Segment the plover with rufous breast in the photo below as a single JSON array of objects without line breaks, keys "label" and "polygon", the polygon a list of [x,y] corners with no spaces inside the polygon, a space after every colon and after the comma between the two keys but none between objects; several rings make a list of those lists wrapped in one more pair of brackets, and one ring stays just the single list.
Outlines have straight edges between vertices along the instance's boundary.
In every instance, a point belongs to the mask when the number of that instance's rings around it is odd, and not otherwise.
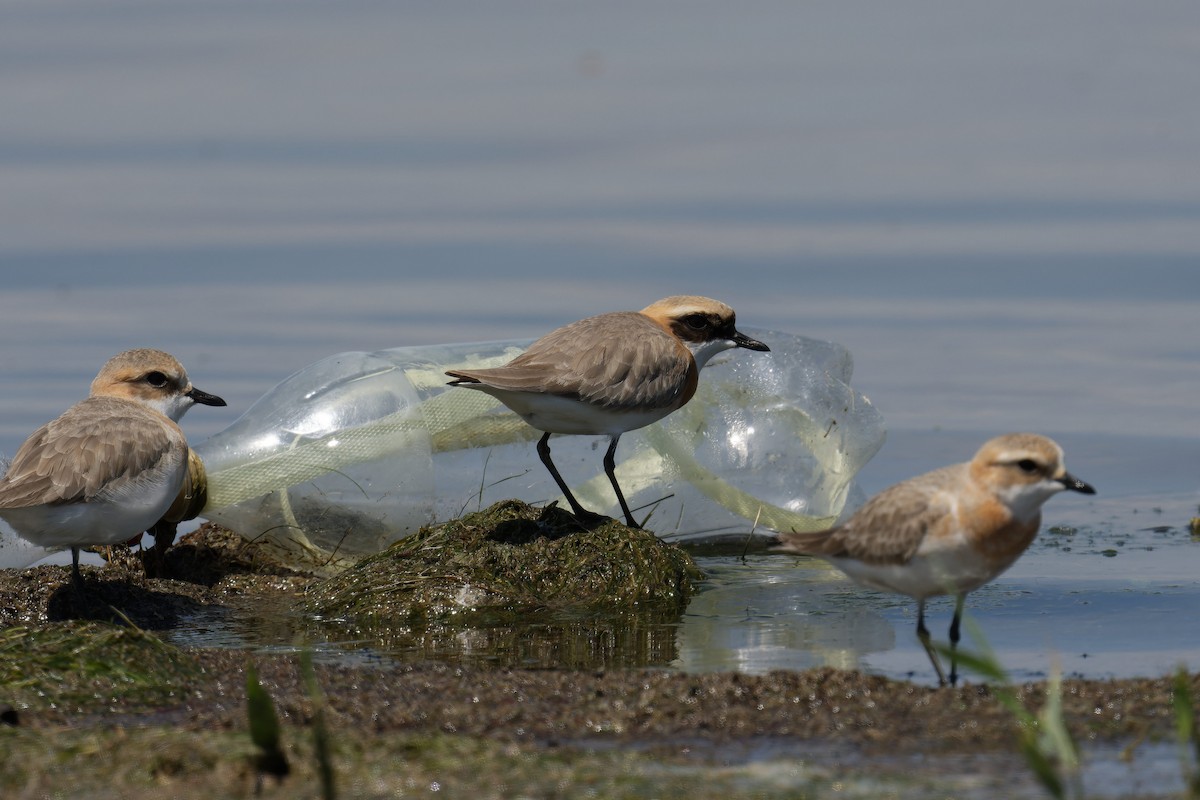
[{"label": "plover with rufous breast", "polygon": [[955,610],[949,633],[951,649],[950,685],[956,684],[958,668],[953,654],[960,637],[960,623],[966,595],[1005,571],[1032,543],[1040,527],[1042,503],[1064,489],[1094,495],[1094,488],[1065,471],[1062,448],[1051,439],[1037,434],[1017,433],[995,437],[984,444],[970,462],[944,467],[895,485],[874,496],[841,525],[823,532],[780,532],[778,551],[822,557],[865,587],[910,596],[917,601],[917,634],[932,663],[941,686],[948,682],[923,621],[926,598],[949,594],[955,597]]}]

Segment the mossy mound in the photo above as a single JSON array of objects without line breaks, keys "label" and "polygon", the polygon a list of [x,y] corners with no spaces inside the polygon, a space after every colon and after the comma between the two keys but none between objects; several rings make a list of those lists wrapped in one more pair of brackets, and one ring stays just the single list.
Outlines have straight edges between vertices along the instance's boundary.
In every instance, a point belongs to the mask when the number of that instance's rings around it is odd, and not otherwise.
[{"label": "mossy mound", "polygon": [[181,538],[165,553],[163,577],[214,587],[231,577],[245,575],[287,577],[305,574],[279,560],[273,551],[254,542],[248,541],[236,533],[214,523],[206,523],[197,530]]},{"label": "mossy mound", "polygon": [[87,713],[106,708],[114,701],[124,706],[156,706],[179,698],[200,673],[199,663],[182,651],[139,629],[89,621],[72,621],[36,627],[16,626],[0,630],[0,688],[6,701],[18,706],[36,707],[49,703]]},{"label": "mossy mound", "polygon": [[367,557],[341,573],[309,586],[304,603],[308,612],[325,618],[398,619],[412,622],[482,614],[494,622],[498,615],[523,616],[535,611],[631,610],[651,607],[683,611],[696,583],[704,577],[688,554],[645,531],[631,529],[613,520],[587,530],[570,514],[554,506],[535,508],[513,499],[441,525],[427,527],[378,554]]}]

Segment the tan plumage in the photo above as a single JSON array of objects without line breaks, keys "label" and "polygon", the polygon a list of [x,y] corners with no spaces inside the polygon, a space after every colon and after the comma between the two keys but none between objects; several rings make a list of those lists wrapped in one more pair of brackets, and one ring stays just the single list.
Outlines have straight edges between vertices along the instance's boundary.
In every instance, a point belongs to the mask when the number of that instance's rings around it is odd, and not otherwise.
[{"label": "tan plumage", "polygon": [[842,526],[823,531],[809,532],[787,532],[780,534],[780,550],[839,559],[854,559],[867,564],[905,564],[914,557],[928,533],[953,513],[951,498],[938,493],[940,487],[961,482],[965,465],[955,465],[936,470],[884,490],[870,499]]},{"label": "tan plumage", "polygon": [[659,301],[638,312],[613,312],[581,320],[555,330],[534,342],[527,351],[500,368],[448,371],[452,384],[475,389],[495,396],[534,427],[545,432],[538,445],[539,455],[578,517],[589,514],[576,501],[550,459],[548,441],[550,433],[608,435],[611,442],[603,463],[628,525],[637,527],[615,478],[613,458],[620,434],[653,423],[686,404],[695,393],[700,370],[715,353],[735,347],[764,351],[769,347],[736,331],[734,310],[721,302],[698,296],[672,296]]},{"label": "tan plumage", "polygon": [[224,400],[193,388],[180,362],[162,351],[143,349],[124,352],[107,362],[92,383],[91,395],[33,433],[18,450],[0,481],[0,516],[24,539],[45,547],[71,546],[77,579],[80,546],[115,543],[128,540],[156,523],[177,495],[186,474],[188,447],[183,433],[175,421],[195,403],[224,406]]},{"label": "tan plumage", "polygon": [[[822,532],[781,532],[779,551],[821,556],[867,587],[907,595],[918,601],[918,634],[942,683],[946,681],[924,625],[924,601],[929,597],[948,593],[956,596],[956,609],[950,631],[952,649],[957,644],[962,607],[966,594],[1002,573],[1026,550],[1035,537],[1041,522],[1040,507],[1049,497],[1065,489],[1092,495],[1095,489],[1066,472],[1061,448],[1047,437],[1022,433],[996,437],[984,444],[969,463],[947,466],[902,482],[875,495],[840,526]],[[952,658],[950,682],[956,681],[956,666]]]},{"label": "tan plumage", "polygon": [[691,353],[677,337],[640,312],[616,312],[573,322],[539,339],[526,351],[501,368],[451,371],[446,374],[462,379],[477,381],[498,390],[550,394],[577,400],[610,411],[674,410],[686,403],[694,392],[699,370]]},{"label": "tan plumage", "polygon": [[[180,427],[161,414],[113,397],[91,397],[75,406],[74,411],[38,428],[21,446],[0,483],[0,508],[9,509],[29,506],[87,502],[102,496],[116,498],[147,481],[158,481],[185,457],[187,447]],[[113,430],[123,432],[120,440],[112,437]]]}]

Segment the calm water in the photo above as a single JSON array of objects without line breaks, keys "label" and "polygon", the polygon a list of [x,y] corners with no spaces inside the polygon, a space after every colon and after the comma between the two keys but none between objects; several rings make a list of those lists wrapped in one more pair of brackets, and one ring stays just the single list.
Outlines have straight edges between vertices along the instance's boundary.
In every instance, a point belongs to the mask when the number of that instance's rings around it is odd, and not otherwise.
[{"label": "calm water", "polygon": [[[865,491],[968,456],[988,435],[1021,428],[1052,434],[1064,444],[1072,471],[1098,486],[1097,498],[1057,497],[1046,508],[1048,531],[1008,575],[972,596],[968,610],[1017,675],[1043,675],[1053,660],[1082,675],[1158,674],[1182,660],[1199,667],[1200,546],[1184,530],[1200,499],[1200,106],[1192,102],[1200,56],[1200,7],[1193,2],[1099,3],[718,4],[616,3],[570,8],[540,2],[440,4],[43,0],[0,8],[0,275],[0,453],[12,453],[27,433],[81,396],[100,362],[127,346],[158,346],[178,354],[199,387],[226,397],[231,409],[194,409],[183,426],[195,441],[213,434],[288,373],[335,351],[442,342],[524,338],[592,312],[641,306],[668,293],[697,292],[730,301],[743,323],[842,342],[856,355],[856,382],[887,418],[890,440],[860,476]],[[856,590],[832,572],[774,556],[705,560],[712,579],[674,634],[674,667],[762,671],[830,663],[928,679],[910,602]],[[934,631],[943,636],[950,607],[932,607]]]}]

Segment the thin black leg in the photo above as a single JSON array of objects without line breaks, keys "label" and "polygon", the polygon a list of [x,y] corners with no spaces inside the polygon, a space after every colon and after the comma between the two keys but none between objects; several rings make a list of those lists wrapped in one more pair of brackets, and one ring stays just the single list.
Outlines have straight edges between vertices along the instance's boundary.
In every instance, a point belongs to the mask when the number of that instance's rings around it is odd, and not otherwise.
[{"label": "thin black leg", "polygon": [[954,616],[949,630],[949,634],[951,653],[951,664],[949,680],[952,687],[956,685],[957,676],[956,653],[957,645],[960,639],[960,625],[965,599],[965,594],[956,595]]},{"label": "thin black leg", "polygon": [[80,553],[80,548],[77,546],[71,546],[72,558],[72,583],[75,590],[81,592],[83,588],[83,581],[79,565]]},{"label": "thin black leg", "polygon": [[616,435],[611,437],[610,445],[606,452],[603,462],[606,474],[609,478],[628,526],[636,529],[641,527],[634,518],[619,486],[615,473],[615,453],[620,436]]},{"label": "thin black leg", "polygon": [[944,686],[947,682],[946,677],[936,653],[932,646],[930,634],[925,624],[924,617],[925,600],[921,597],[918,601],[918,612],[917,635],[931,661],[939,680],[939,686]]},{"label": "thin black leg", "polygon": [[145,573],[149,577],[164,577],[166,572],[165,566],[166,562],[165,553],[175,540],[177,532],[177,523],[161,520],[146,532],[153,537],[155,542],[153,546],[142,550],[142,561]]},{"label": "thin black leg", "polygon": [[575,516],[581,518],[588,518],[594,516],[580,505],[569,489],[566,483],[553,463],[551,459],[548,441],[551,435],[547,431],[538,442],[537,451],[541,459],[570,505]]}]

